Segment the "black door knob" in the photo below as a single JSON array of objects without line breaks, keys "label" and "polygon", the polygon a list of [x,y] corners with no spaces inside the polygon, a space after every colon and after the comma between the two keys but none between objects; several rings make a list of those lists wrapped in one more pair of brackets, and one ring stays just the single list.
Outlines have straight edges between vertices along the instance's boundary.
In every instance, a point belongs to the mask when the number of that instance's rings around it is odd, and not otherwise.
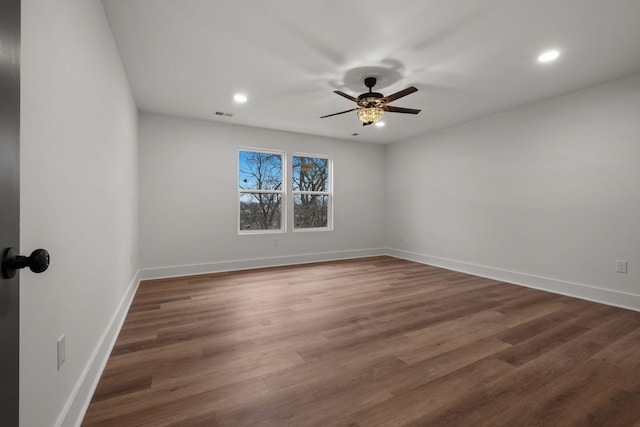
[{"label": "black door knob", "polygon": [[2,259],[2,277],[7,279],[15,276],[16,270],[29,267],[32,272],[39,273],[46,271],[50,262],[50,257],[48,252],[44,249],[38,249],[33,251],[29,257],[18,255],[16,250],[13,248],[7,248],[4,252]]}]

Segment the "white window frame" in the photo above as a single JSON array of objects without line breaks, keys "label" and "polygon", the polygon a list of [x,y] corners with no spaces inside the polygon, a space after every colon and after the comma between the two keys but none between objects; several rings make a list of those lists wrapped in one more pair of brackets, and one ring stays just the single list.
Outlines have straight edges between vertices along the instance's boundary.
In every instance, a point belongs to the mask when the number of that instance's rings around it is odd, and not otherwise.
[{"label": "white window frame", "polygon": [[[293,232],[312,232],[333,231],[333,160],[332,156],[321,154],[304,153],[300,152],[294,152],[291,156],[291,174],[289,181],[292,195],[291,200],[291,215],[292,221],[291,228]],[[316,191],[301,191],[293,189],[293,157],[303,157],[327,159],[328,173],[328,191],[314,192]],[[305,195],[303,194],[319,195],[323,195],[327,196],[328,203],[327,222],[327,227],[300,228],[295,227],[295,204],[294,199],[296,195]]]},{"label": "white window frame", "polygon": [[[236,187],[238,191],[237,204],[237,229],[238,235],[276,234],[286,233],[287,227],[287,184],[287,153],[284,151],[250,147],[240,147],[237,152],[236,161]],[[281,190],[245,190],[240,188],[240,152],[251,152],[273,154],[278,155],[282,158],[281,169],[282,177],[281,186]],[[242,230],[240,225],[241,209],[240,197],[244,194],[261,194],[280,194],[281,198],[281,205],[280,209],[281,215],[280,229],[254,230]]]}]

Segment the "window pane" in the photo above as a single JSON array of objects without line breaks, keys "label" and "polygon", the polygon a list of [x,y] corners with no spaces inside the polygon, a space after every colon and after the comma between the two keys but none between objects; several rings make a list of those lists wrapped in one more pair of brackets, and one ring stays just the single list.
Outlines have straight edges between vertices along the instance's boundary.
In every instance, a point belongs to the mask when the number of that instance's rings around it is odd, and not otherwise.
[{"label": "window pane", "polygon": [[294,222],[295,228],[311,228],[328,227],[328,195],[311,195],[305,194],[303,195],[294,195]]},{"label": "window pane", "polygon": [[281,207],[282,195],[277,193],[244,193],[240,195],[240,230],[276,230],[281,229]]},{"label": "window pane", "polygon": [[260,152],[246,151],[239,151],[239,185],[240,189],[258,190],[282,190],[282,156],[279,154]]},{"label": "window pane", "polygon": [[293,191],[318,191],[316,192],[328,191],[329,187],[328,176],[328,159],[324,158],[292,156],[292,167]]}]

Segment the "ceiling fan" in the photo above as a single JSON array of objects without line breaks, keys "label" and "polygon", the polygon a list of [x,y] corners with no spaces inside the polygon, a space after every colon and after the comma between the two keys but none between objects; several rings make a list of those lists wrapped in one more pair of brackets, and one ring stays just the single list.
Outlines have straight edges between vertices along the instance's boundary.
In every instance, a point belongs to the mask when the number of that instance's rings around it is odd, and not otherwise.
[{"label": "ceiling fan", "polygon": [[365,86],[369,88],[369,92],[365,92],[356,98],[341,91],[333,91],[337,94],[357,103],[358,107],[348,110],[320,117],[324,118],[346,113],[353,111],[357,111],[358,118],[363,122],[363,126],[370,125],[380,120],[386,112],[417,114],[422,110],[397,107],[388,105],[390,102],[410,94],[419,90],[412,86],[388,96],[384,96],[380,93],[371,91],[377,81],[375,77],[367,77],[364,81]]}]

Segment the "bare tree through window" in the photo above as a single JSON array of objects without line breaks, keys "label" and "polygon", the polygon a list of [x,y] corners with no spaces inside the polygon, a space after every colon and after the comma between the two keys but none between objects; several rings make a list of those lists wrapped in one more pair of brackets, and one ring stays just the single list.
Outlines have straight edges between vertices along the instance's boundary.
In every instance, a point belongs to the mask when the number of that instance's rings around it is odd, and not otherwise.
[{"label": "bare tree through window", "polygon": [[282,226],[283,180],[283,157],[281,153],[251,151],[239,151],[239,192],[240,214],[240,230],[280,230]]},{"label": "bare tree through window", "polygon": [[294,229],[326,228],[329,226],[330,185],[329,178],[329,159],[322,157],[301,156],[293,155],[292,160],[292,173],[294,208]]}]

